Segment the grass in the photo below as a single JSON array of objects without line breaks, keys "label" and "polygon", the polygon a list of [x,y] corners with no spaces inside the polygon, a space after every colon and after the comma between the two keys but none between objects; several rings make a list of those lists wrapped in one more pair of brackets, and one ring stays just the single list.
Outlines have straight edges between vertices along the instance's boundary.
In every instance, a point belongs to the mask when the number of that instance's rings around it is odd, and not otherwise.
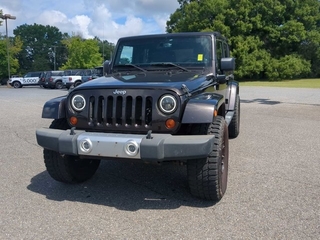
[{"label": "grass", "polygon": [[300,79],[296,80],[292,80],[274,81],[242,81],[240,82],[240,86],[255,86],[274,87],[280,87],[299,88],[320,88],[320,79]]}]

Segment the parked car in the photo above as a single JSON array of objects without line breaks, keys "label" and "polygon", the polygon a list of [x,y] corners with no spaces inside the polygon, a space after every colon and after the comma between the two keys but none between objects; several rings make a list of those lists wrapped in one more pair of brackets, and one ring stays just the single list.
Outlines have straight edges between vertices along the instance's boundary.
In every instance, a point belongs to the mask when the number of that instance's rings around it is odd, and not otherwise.
[{"label": "parked car", "polygon": [[39,81],[38,84],[42,89],[45,83],[45,81],[46,71],[45,71],[41,73],[39,77]]},{"label": "parked car", "polygon": [[84,70],[82,75],[81,77],[82,83],[84,83],[97,78],[102,76],[103,74],[103,68],[101,67],[96,67],[98,68]]},{"label": "parked car", "polygon": [[96,75],[100,77],[104,75],[104,67],[102,66],[98,66],[100,67],[95,67],[95,69]]},{"label": "parked car", "polygon": [[44,79],[44,81],[41,81],[41,86],[42,84],[44,88],[58,89],[62,89],[63,87],[62,76],[63,78],[64,72],[65,71],[48,71],[45,73],[45,77],[44,77],[40,79]]},{"label": "parked car", "polygon": [[22,77],[19,77],[15,75],[11,76],[11,77],[9,80],[9,84],[15,88],[20,88],[24,86],[28,86],[37,85],[39,84],[39,79],[40,75],[44,72],[40,71],[36,71],[38,72],[29,72]]},{"label": "parked car", "polygon": [[83,69],[78,69],[74,70],[65,70],[64,76],[62,78],[63,85],[68,89],[73,86],[75,87],[81,84],[82,82],[81,77],[83,73],[84,75]]}]

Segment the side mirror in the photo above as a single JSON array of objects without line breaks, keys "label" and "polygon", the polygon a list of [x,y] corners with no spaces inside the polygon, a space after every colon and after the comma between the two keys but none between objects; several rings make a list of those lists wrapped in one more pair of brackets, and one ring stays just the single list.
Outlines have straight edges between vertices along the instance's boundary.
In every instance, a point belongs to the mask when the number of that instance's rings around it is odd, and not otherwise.
[{"label": "side mirror", "polygon": [[220,84],[225,84],[227,82],[226,75],[222,74],[224,75],[218,75],[217,78],[217,82]]},{"label": "side mirror", "polygon": [[224,71],[234,71],[235,69],[235,58],[230,57],[228,58],[222,58],[221,61],[221,70]]},{"label": "side mirror", "polygon": [[103,75],[109,74],[111,69],[110,68],[111,62],[108,60],[106,60],[103,65]]}]

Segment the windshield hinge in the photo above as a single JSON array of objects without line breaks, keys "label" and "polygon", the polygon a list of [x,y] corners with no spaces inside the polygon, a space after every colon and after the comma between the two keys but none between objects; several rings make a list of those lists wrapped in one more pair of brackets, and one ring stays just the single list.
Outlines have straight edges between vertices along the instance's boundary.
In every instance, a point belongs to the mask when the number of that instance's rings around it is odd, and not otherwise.
[{"label": "windshield hinge", "polygon": [[185,94],[186,92],[187,94],[188,95],[186,96],[191,97],[191,95],[190,91],[186,85],[184,84],[182,84],[181,88]]},{"label": "windshield hinge", "polygon": [[212,73],[210,73],[206,75],[206,79],[207,81],[211,80],[215,80],[216,78],[214,74]]}]

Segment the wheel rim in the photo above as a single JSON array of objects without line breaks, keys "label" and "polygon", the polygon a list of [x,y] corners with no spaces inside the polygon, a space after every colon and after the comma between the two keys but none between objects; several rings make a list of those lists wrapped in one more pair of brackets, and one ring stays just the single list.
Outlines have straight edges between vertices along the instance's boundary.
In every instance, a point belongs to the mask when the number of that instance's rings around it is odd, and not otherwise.
[{"label": "wheel rim", "polygon": [[62,87],[62,83],[61,82],[57,82],[56,84],[56,88],[59,89],[63,88]]},{"label": "wheel rim", "polygon": [[14,83],[14,88],[19,88],[20,86],[21,85],[17,82]]}]

